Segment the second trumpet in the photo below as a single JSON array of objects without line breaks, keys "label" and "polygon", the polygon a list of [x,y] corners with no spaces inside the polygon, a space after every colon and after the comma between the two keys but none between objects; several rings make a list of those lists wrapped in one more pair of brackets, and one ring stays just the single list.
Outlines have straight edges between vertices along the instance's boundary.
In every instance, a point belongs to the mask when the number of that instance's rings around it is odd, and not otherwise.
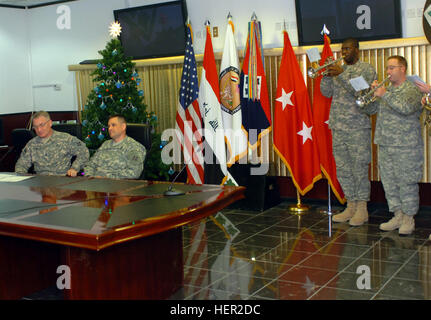
[{"label": "second trumpet", "polygon": [[307,75],[311,78],[313,79],[321,75],[326,75],[327,71],[325,70],[324,72],[320,73],[321,70],[325,69],[330,66],[334,64],[339,62],[345,58],[343,56],[335,60],[333,60],[323,65],[316,68],[310,67],[307,71]]},{"label": "second trumpet", "polygon": [[389,76],[386,78],[374,88],[368,91],[367,93],[362,95],[357,98],[356,103],[359,107],[363,107],[375,101],[376,99],[374,95],[374,93],[376,90],[384,85],[390,80],[390,76]]}]

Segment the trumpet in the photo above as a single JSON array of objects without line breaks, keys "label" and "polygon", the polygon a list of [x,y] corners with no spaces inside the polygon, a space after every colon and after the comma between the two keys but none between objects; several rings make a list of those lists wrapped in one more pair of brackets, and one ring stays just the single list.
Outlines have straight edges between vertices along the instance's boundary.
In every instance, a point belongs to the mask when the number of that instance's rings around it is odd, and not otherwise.
[{"label": "trumpet", "polygon": [[344,59],[344,56],[341,57],[335,60],[333,60],[323,65],[316,68],[310,67],[307,71],[307,75],[311,78],[313,79],[319,76],[320,75],[327,75],[327,70],[323,71],[325,72],[319,73],[319,72],[324,69]]},{"label": "trumpet", "polygon": [[374,88],[370,90],[366,93],[360,96],[356,99],[356,102],[357,106],[361,107],[361,108],[375,101],[376,99],[375,95],[374,97],[374,92],[379,88],[386,84],[390,79],[390,76],[388,76],[379,84]]}]

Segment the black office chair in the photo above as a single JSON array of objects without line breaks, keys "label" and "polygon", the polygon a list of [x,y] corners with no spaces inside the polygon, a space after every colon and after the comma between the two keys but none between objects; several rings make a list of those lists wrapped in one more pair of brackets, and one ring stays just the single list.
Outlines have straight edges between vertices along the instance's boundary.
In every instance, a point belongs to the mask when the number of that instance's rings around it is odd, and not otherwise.
[{"label": "black office chair", "polygon": [[[34,137],[35,137],[35,133],[31,130],[23,128],[12,129],[11,135],[12,137],[13,151],[15,154],[15,163],[19,158],[23,149],[28,142],[29,141]],[[33,168],[30,168],[29,171],[30,173],[34,172]]]},{"label": "black office chair", "polygon": [[82,125],[80,124],[70,124],[66,123],[64,124],[54,124],[52,125],[52,129],[56,131],[69,133],[70,134],[78,138],[78,139],[82,140]]},{"label": "black office chair", "polygon": [[151,132],[152,128],[150,125],[146,124],[132,123],[128,123],[130,124],[127,124],[126,134],[143,145],[146,149],[146,156],[144,160],[144,168],[139,178],[137,179],[141,180],[145,179],[145,169],[146,161],[148,158],[148,154],[151,148],[152,141]]}]

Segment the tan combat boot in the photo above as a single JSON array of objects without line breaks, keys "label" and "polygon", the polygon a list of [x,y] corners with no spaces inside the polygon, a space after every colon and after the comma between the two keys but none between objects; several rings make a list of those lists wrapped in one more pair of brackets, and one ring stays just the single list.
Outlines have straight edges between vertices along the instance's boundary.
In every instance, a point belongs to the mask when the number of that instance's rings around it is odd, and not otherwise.
[{"label": "tan combat boot", "polygon": [[401,210],[397,210],[396,212],[395,210],[394,216],[392,219],[385,223],[380,224],[379,229],[385,231],[390,231],[395,230],[401,227],[403,219],[404,214],[403,213]]},{"label": "tan combat boot", "polygon": [[362,225],[366,222],[368,221],[367,201],[358,201],[356,204],[356,208],[354,216],[350,219],[349,224],[352,226],[358,226]]},{"label": "tan combat boot", "polygon": [[401,225],[399,228],[399,234],[402,235],[407,235],[411,234],[414,230],[415,229],[415,225],[414,216],[412,216],[405,214],[404,213]]},{"label": "tan combat boot", "polygon": [[333,222],[346,222],[350,220],[353,216],[355,214],[356,206],[356,202],[354,201],[348,201],[347,204],[347,206],[345,210],[339,214],[333,216],[332,219]]}]

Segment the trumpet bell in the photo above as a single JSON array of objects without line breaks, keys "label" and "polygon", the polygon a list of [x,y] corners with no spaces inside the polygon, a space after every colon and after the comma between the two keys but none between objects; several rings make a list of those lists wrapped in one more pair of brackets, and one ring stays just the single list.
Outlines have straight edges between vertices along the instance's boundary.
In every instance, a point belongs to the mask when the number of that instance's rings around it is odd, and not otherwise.
[{"label": "trumpet bell", "polygon": [[307,73],[308,77],[312,78],[313,80],[317,75],[318,73],[314,71],[316,70],[312,67],[310,67],[309,69],[308,67]]},{"label": "trumpet bell", "polygon": [[365,100],[361,97],[360,96],[357,100],[356,98],[356,104],[357,106],[362,108],[362,106],[363,108],[366,104]]}]

